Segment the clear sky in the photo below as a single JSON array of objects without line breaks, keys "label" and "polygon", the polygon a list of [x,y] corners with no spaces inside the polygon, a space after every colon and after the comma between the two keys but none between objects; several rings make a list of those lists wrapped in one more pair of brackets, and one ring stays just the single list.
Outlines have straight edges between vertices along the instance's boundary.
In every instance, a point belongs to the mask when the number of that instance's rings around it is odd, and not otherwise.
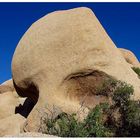
[{"label": "clear sky", "polygon": [[50,12],[57,10],[69,9],[72,8],[84,6],[92,9],[103,26],[118,48],[125,48],[130,50],[134,52],[138,59],[140,60],[140,3],[0,3],[0,83],[1,83],[11,78],[11,63],[13,54],[18,42],[27,29],[31,26],[30,25],[38,19]]}]

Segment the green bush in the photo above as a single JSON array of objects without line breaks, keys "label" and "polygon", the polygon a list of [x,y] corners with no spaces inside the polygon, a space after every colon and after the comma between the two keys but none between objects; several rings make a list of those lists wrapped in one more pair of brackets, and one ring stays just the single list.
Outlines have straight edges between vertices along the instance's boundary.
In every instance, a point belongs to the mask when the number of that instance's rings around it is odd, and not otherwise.
[{"label": "green bush", "polygon": [[104,104],[97,105],[95,108],[90,111],[88,115],[84,120],[83,122],[79,122],[76,118],[76,114],[69,115],[65,113],[61,113],[61,114],[57,116],[58,117],[54,119],[50,119],[46,121],[45,120],[47,130],[46,133],[48,133],[52,135],[56,135],[62,137],[104,137],[111,136],[112,134],[110,130],[104,126],[103,117],[103,116],[105,112],[108,108],[108,105],[104,103]]},{"label": "green bush", "polygon": [[119,86],[115,91],[112,99],[114,100],[114,106],[119,109],[120,116],[119,121],[120,122],[113,122],[115,123],[119,123],[119,126],[116,127],[116,136],[127,137],[140,136],[139,129],[140,131],[140,108],[139,101],[134,101],[130,99],[131,95],[133,95],[134,90],[132,86],[121,82]]},{"label": "green bush", "polygon": [[110,96],[110,95],[113,91],[116,86],[117,86],[117,82],[114,78],[110,77],[110,78],[104,80],[102,84],[101,82],[101,85],[98,86],[96,93],[96,95],[99,95],[108,96],[106,97]]},{"label": "green bush", "polygon": [[121,112],[121,123],[120,127],[116,128],[118,129],[116,135],[117,136],[129,137],[140,136],[139,129],[140,131],[140,109],[139,102],[137,101],[131,101],[131,100],[127,102],[127,104],[122,107]]},{"label": "green bush", "polygon": [[[133,95],[134,90],[132,86],[120,81],[114,81],[112,82],[108,82],[112,84],[113,89],[114,87],[113,94],[108,95],[112,98],[112,103],[110,104],[105,103],[101,103],[94,108],[90,110],[86,118],[81,122],[76,119],[76,114],[68,115],[70,114],[63,113],[59,114],[55,119],[46,119],[44,122],[46,131],[44,132],[52,135],[56,135],[62,137],[114,137],[125,137],[140,136],[140,106],[139,101],[134,101],[130,99],[131,95]],[[111,88],[104,88],[108,87],[105,83],[105,87],[101,90],[99,91],[109,91],[107,90]]]},{"label": "green bush", "polygon": [[118,81],[118,86],[114,92],[112,100],[113,99],[115,101],[115,105],[119,107],[123,107],[130,99],[130,97],[133,93],[134,91],[133,86],[129,85],[124,82],[122,82]]},{"label": "green bush", "polygon": [[138,73],[137,74],[140,78],[140,68],[136,67],[132,67],[132,69],[136,72],[134,73]]}]

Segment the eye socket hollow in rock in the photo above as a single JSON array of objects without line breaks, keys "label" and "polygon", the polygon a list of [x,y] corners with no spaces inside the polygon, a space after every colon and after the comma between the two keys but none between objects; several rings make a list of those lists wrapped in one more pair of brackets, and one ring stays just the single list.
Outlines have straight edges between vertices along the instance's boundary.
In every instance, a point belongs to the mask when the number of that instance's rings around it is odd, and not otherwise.
[{"label": "eye socket hollow in rock", "polygon": [[20,105],[15,108],[15,114],[18,113],[27,118],[27,117],[37,102],[39,97],[39,91],[36,85],[32,82],[29,83],[29,81],[24,81],[25,86],[26,84],[25,88],[18,87],[15,83],[14,81],[13,81],[15,89],[19,96],[23,97],[27,97],[23,105],[20,104]]},{"label": "eye socket hollow in rock", "polygon": [[81,105],[81,103],[84,104],[85,106],[92,107],[93,107],[102,102],[108,101],[109,99],[109,94],[111,94],[113,87],[114,89],[115,83],[115,79],[104,72],[97,70],[87,70],[83,71],[82,71],[72,74],[65,78],[64,84],[65,83],[67,87],[67,97],[71,99],[69,100],[78,100]]}]

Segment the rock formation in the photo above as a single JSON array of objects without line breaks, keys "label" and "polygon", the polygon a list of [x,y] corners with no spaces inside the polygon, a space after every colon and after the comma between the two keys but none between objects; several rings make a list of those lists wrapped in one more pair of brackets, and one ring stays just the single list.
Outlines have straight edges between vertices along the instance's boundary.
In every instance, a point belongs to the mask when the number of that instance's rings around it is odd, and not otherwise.
[{"label": "rock formation", "polygon": [[140,64],[138,60],[134,54],[132,54],[134,53],[129,50],[121,48],[118,49],[121,51],[121,52],[127,63],[131,65],[129,66],[135,67],[139,67],[140,69]]},{"label": "rock formation", "polygon": [[7,81],[1,85],[0,86],[0,120],[10,116],[14,114],[15,114],[15,107],[19,105],[20,103],[19,98],[17,97],[19,97],[14,88],[13,83],[12,85],[12,80],[9,80]]},{"label": "rock formation", "polygon": [[23,128],[24,124],[26,120],[24,117],[18,114],[15,114],[11,116],[0,120],[0,136],[11,135],[16,135],[20,133]]},{"label": "rock formation", "polygon": [[[139,90],[140,92],[140,81],[135,73],[131,68],[113,42],[107,34],[94,14],[91,10],[87,8],[82,7],[80,8],[72,9],[63,11],[59,11],[51,13],[43,17],[31,25],[31,26],[24,35],[19,42],[13,57],[12,64],[12,68],[14,84],[18,94],[23,97],[27,97],[31,99],[36,104],[27,119],[26,131],[38,131],[38,127],[40,122],[40,118],[41,112],[45,111],[49,114],[54,111],[54,107],[57,111],[55,112],[63,111],[68,113],[72,113],[78,111],[81,106],[80,104],[81,100],[74,94],[83,91],[75,88],[75,84],[81,85],[79,86],[82,87],[81,83],[88,84],[84,86],[90,87],[92,83],[89,79],[93,79],[93,75],[98,71],[98,75],[100,75],[100,71],[112,76],[119,80],[124,81],[134,86],[135,92],[133,99],[140,99]],[[74,90],[69,91],[69,89],[73,89],[74,86]],[[87,92],[90,92],[90,89],[87,89]],[[81,98],[85,97],[81,94]],[[77,80],[73,80],[77,78]]]},{"label": "rock formation", "polygon": [[[18,109],[18,107],[23,105],[25,101],[25,98],[20,98],[16,92],[14,87],[13,84],[13,80],[11,79],[7,81],[0,85],[0,136],[10,135],[19,134],[23,127],[26,120],[23,116],[18,113],[22,113],[19,111],[16,112],[16,109]],[[24,109],[23,111],[25,112]],[[19,114],[16,114],[17,113]]]}]

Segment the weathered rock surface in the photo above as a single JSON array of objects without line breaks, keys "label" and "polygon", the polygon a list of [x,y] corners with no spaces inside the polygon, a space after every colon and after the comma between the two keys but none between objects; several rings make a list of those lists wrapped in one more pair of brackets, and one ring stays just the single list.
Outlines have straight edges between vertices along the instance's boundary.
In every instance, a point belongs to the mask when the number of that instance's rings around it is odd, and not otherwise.
[{"label": "weathered rock surface", "polygon": [[121,51],[121,52],[127,63],[131,64],[129,65],[133,67],[133,66],[136,67],[140,67],[140,64],[138,60],[134,54],[134,53],[129,50],[121,48],[118,49]]},{"label": "weathered rock surface", "polygon": [[[81,100],[78,98],[76,98],[75,92],[82,92],[78,88],[72,91],[73,93],[69,92],[68,89],[74,87],[76,83],[82,88],[82,83],[87,84],[89,88],[92,83],[89,78],[93,79],[93,76],[96,71],[101,71],[114,77],[119,80],[121,80],[133,85],[135,90],[134,99],[140,99],[140,81],[135,73],[131,68],[131,67],[126,61],[121,53],[109,37],[94,14],[90,9],[83,7],[69,10],[61,11],[54,12],[45,16],[36,22],[29,28],[20,41],[17,47],[13,57],[12,66],[13,78],[15,85],[17,91],[20,96],[26,97],[30,97],[36,104],[28,118],[28,122],[26,127],[27,131],[38,131],[38,127],[40,122],[40,118],[41,112],[45,111],[50,115],[53,111],[55,107],[58,112],[61,110],[68,113],[77,112],[81,106]],[[86,94],[91,92],[90,89],[88,88],[84,96],[82,93],[80,97],[84,99]],[[77,81],[73,81],[76,77]],[[85,77],[83,79],[80,77]]]},{"label": "weathered rock surface", "polygon": [[10,134],[10,135],[15,134],[21,133],[20,132],[20,127],[22,126],[26,119],[21,115],[17,114],[14,114],[18,112],[16,112],[16,108],[18,108],[20,104],[23,105],[25,100],[24,98],[20,98],[18,94],[16,92],[13,83],[12,79],[9,80],[0,85],[0,136],[4,136]]},{"label": "weathered rock surface", "polygon": [[18,106],[20,103],[19,98],[17,97],[19,97],[14,88],[13,83],[12,85],[12,80],[9,80],[7,81],[1,85],[0,86],[0,120],[5,118],[11,115],[15,114],[15,110],[16,106]]},{"label": "weathered rock surface", "polygon": [[11,116],[0,120],[0,136],[11,135],[16,135],[20,133],[21,129],[23,129],[23,126],[26,120],[25,118],[18,114],[15,114]]},{"label": "weathered rock surface", "polygon": [[15,89],[14,88],[12,79],[8,80],[0,85],[0,94],[5,92],[8,91],[14,91]]}]

